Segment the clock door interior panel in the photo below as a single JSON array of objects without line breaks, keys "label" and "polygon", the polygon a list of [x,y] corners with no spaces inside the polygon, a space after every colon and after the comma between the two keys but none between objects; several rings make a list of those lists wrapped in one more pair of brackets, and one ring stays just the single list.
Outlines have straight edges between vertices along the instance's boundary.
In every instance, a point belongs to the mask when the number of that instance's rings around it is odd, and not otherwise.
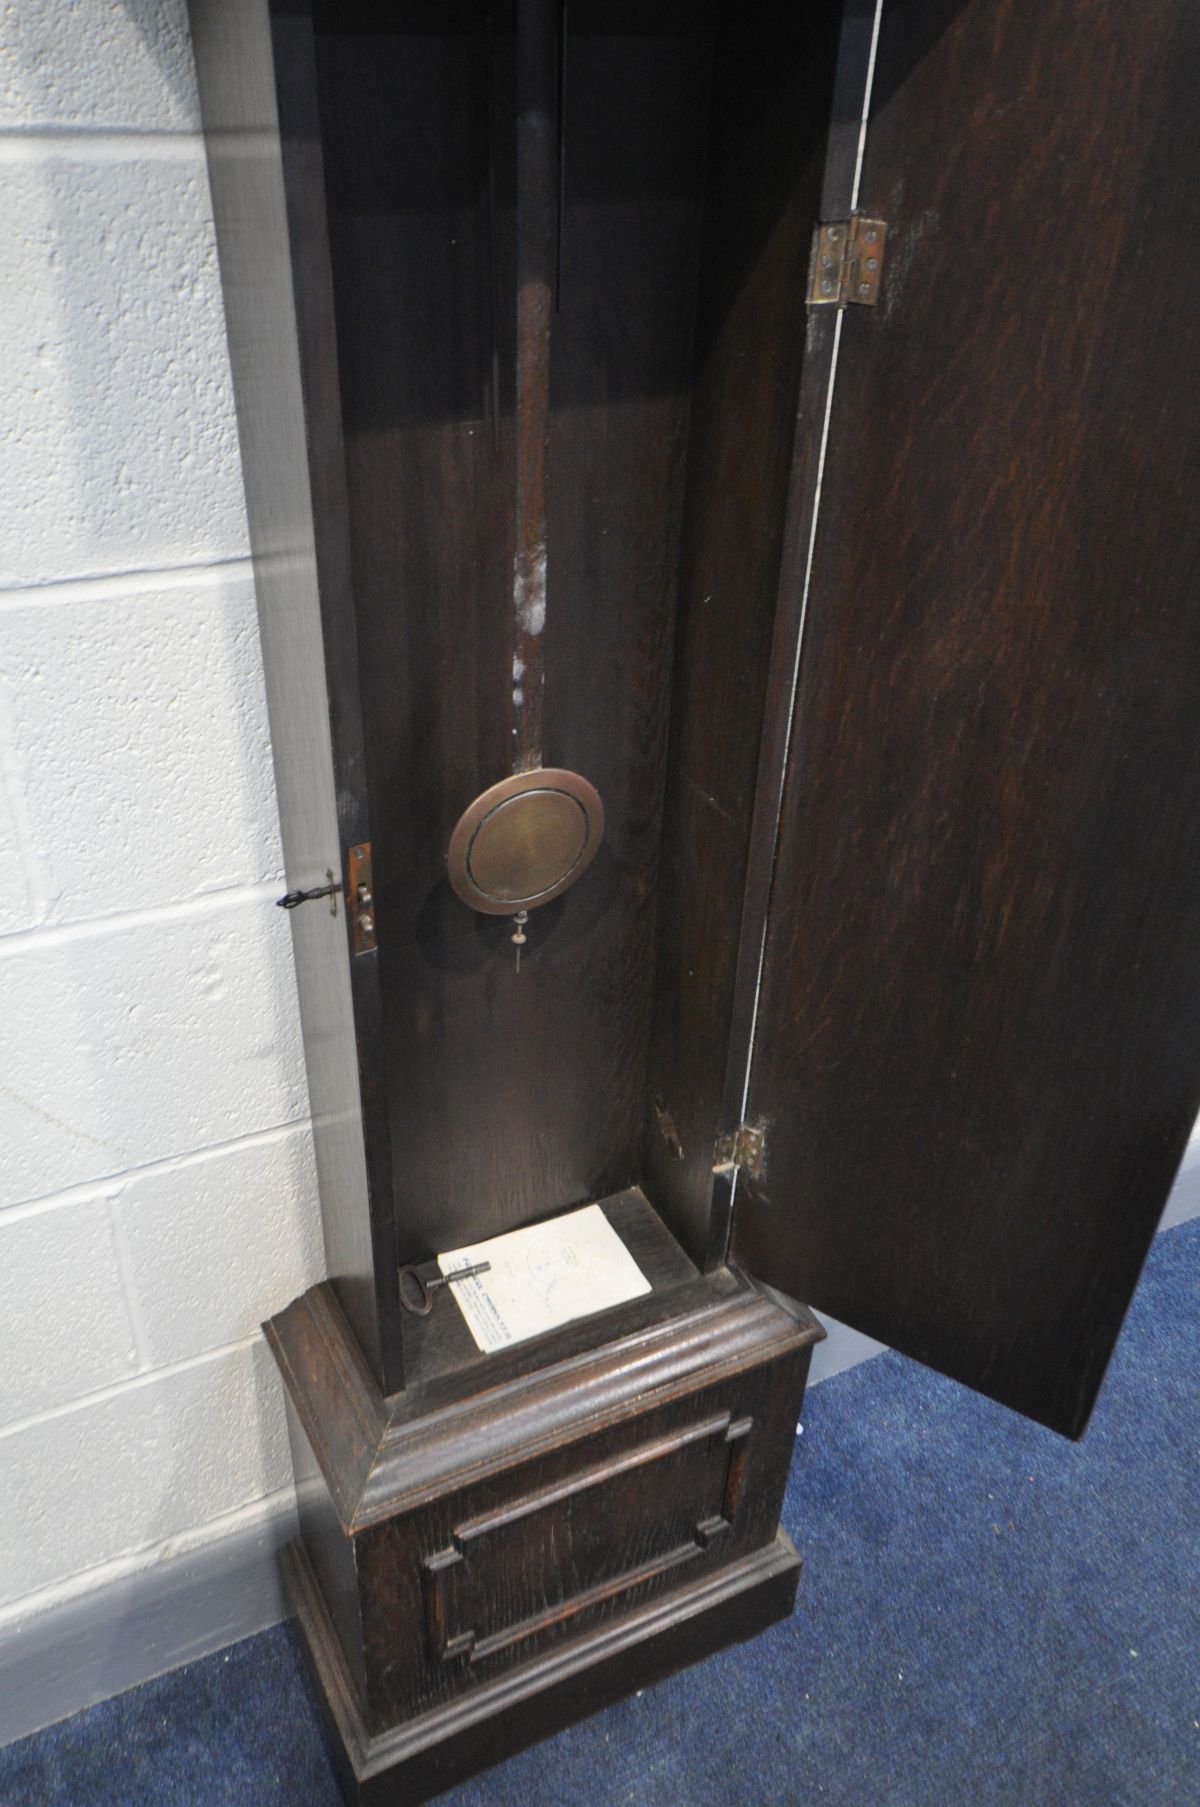
[{"label": "clock door interior panel", "polygon": [[1063,1432],[1081,1434],[1200,1104],[1200,777],[1195,756],[1200,635],[1194,580],[1200,553],[1194,424],[1200,412],[1200,313],[1177,284],[1161,292],[1150,329],[1129,261],[1156,267],[1200,226],[1200,201],[1182,173],[1200,159],[1200,117],[1186,97],[1200,58],[1196,13],[1181,0],[1129,11],[1108,5],[948,9],[936,0],[884,10],[858,205],[888,222],[886,291],[878,309],[848,309],[842,323],[749,1094],[750,1116],[769,1120],[767,1174],[744,1176],[734,1247],[755,1273]]}]

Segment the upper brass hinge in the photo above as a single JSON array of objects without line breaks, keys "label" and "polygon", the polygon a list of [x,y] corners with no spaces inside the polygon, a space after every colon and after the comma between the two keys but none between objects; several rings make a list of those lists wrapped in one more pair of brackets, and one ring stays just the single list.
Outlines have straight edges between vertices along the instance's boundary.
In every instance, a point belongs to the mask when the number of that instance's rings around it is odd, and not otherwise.
[{"label": "upper brass hinge", "polygon": [[878,298],[887,228],[886,222],[855,215],[846,219],[819,224],[815,230],[810,267],[807,299],[810,306],[876,305]]},{"label": "upper brass hinge", "polygon": [[719,1137],[715,1145],[713,1171],[719,1173],[741,1168],[753,1177],[760,1177],[763,1173],[765,1153],[765,1132],[761,1127],[743,1123],[735,1130]]}]

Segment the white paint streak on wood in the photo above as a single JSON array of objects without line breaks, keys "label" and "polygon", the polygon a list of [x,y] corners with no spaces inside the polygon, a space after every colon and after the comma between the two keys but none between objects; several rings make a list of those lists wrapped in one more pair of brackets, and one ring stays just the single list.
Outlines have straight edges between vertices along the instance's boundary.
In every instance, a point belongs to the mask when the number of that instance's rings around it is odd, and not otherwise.
[{"label": "white paint streak on wood", "polygon": [[516,621],[521,632],[531,637],[539,637],[544,630],[546,611],[547,571],[546,549],[544,543],[538,545],[529,558],[518,557],[515,568],[514,597]]}]

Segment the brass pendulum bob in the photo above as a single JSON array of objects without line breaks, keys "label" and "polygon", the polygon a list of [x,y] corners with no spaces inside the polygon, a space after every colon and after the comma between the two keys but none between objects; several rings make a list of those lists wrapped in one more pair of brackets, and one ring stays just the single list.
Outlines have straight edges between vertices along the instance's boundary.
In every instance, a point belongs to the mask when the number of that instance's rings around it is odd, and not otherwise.
[{"label": "brass pendulum bob", "polygon": [[519,951],[525,942],[524,926],[530,910],[560,895],[582,875],[594,857],[604,833],[604,809],[598,793],[585,777],[565,769],[543,768],[510,776],[484,791],[465,809],[452,834],[447,855],[447,877],[458,896],[479,913],[514,917],[519,934],[512,937]]}]

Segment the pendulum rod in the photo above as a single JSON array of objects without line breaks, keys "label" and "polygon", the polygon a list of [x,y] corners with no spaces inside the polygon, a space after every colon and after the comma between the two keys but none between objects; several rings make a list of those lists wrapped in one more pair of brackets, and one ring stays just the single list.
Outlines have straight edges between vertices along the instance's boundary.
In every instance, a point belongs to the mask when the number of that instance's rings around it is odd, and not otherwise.
[{"label": "pendulum rod", "polygon": [[[543,764],[544,635],[547,623],[547,448],[550,410],[551,332],[561,260],[565,175],[566,0],[516,0],[516,216],[515,509],[511,655],[512,745],[510,774],[483,790],[459,815],[446,852],[448,883],[464,903],[483,914],[510,917],[516,969],[520,973],[530,913],[571,888],[589,867],[604,836],[604,807],[597,789],[579,772]],[[491,105],[497,74],[490,5],[484,11],[484,74]],[[490,241],[496,218],[494,174],[489,168],[484,202]],[[495,247],[491,247],[491,313],[495,346]],[[490,155],[494,164],[497,121],[492,115],[488,128]],[[499,418],[493,361],[493,433]]]},{"label": "pendulum rod", "polygon": [[496,238],[497,220],[495,164],[496,153],[495,85],[496,79],[495,32],[491,0],[486,0],[483,19],[484,79],[487,100],[486,115],[486,146],[484,188],[485,214],[485,257],[490,354],[488,377],[488,410],[490,417],[493,452],[498,454],[500,443],[500,366],[498,280]]},{"label": "pendulum rod", "polygon": [[512,678],[514,774],[541,768],[544,673],[543,647],[547,593],[547,534],[546,477],[550,376],[550,342],[557,255],[558,172],[557,109],[559,70],[558,45],[558,0],[517,0],[517,200],[516,491],[513,605],[515,630]]},{"label": "pendulum rod", "polygon": [[557,112],[557,173],[555,267],[555,313],[562,311],[563,272],[564,220],[566,200],[567,149],[566,144],[566,94],[567,86],[568,0],[561,0],[559,27],[559,54]]},{"label": "pendulum rod", "polygon": [[[514,581],[514,644],[512,679],[514,774],[541,769],[547,583],[547,529],[546,478],[552,314],[557,283],[559,183],[559,87],[558,22],[559,0],[517,0],[517,199],[516,493]],[[526,910],[515,915],[513,940],[517,973],[525,940]]]}]

